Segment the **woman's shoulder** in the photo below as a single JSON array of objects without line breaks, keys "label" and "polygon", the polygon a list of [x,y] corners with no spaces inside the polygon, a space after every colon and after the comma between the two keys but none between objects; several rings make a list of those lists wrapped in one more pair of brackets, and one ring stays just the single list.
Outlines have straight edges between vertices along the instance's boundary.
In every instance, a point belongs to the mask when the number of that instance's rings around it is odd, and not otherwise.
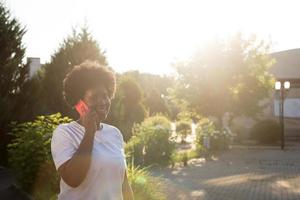
[{"label": "woman's shoulder", "polygon": [[74,122],[70,122],[68,123],[62,123],[58,125],[57,126],[54,130],[54,131],[61,130],[65,130],[69,128],[71,125],[72,127],[72,123]]},{"label": "woman's shoulder", "polygon": [[71,121],[73,122],[59,124],[54,130],[53,133],[53,135],[57,134],[66,136],[70,134],[70,130],[72,132],[74,132],[74,129],[77,128],[75,124],[74,125],[74,121]]},{"label": "woman's shoulder", "polygon": [[120,130],[116,127],[112,125],[104,123],[102,123],[104,127],[106,130],[106,131],[111,132],[118,135],[123,141],[123,136]]},{"label": "woman's shoulder", "polygon": [[120,130],[116,127],[112,125],[106,123],[102,123],[105,129],[110,130],[112,130],[120,132]]}]

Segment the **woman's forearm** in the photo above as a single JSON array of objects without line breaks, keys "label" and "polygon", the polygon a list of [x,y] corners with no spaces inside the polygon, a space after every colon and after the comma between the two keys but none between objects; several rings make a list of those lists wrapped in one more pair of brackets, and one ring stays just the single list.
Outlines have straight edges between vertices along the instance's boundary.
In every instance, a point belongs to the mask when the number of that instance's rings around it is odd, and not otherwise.
[{"label": "woman's forearm", "polygon": [[60,175],[66,183],[72,187],[78,187],[83,181],[86,176],[90,166],[91,160],[91,155],[93,147],[94,139],[94,134],[85,133],[85,134],[76,152],[70,160],[69,160],[61,166],[58,170]]}]

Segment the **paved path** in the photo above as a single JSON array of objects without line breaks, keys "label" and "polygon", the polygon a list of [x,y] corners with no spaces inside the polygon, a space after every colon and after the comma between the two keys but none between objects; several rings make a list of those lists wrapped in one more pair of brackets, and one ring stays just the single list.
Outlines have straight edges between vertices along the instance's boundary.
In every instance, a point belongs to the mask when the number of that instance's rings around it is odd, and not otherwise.
[{"label": "paved path", "polygon": [[162,176],[167,185],[165,189],[168,195],[168,199],[173,200],[177,199],[180,200],[194,199],[207,200],[300,200],[300,146],[294,145],[290,145],[283,151],[276,147],[235,147],[227,152],[220,155],[214,161],[206,161],[202,159],[194,159],[189,162],[189,166],[184,168],[178,167],[173,170],[169,168],[158,170],[154,170],[153,175]]}]

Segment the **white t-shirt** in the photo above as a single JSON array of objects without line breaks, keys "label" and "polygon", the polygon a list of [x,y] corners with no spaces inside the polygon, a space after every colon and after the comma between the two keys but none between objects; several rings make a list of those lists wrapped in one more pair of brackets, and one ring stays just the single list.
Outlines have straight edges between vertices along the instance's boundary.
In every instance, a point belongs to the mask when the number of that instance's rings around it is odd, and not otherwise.
[{"label": "white t-shirt", "polygon": [[[122,185],[124,178],[126,166],[126,163],[124,151],[124,143],[122,135],[118,129],[108,124],[100,123],[104,126],[101,130],[97,130],[95,134],[90,167],[86,177],[82,183],[77,187],[73,188],[65,183],[61,177],[60,183],[60,192],[58,195],[58,200],[122,200]],[[51,142],[51,151],[54,162],[57,169],[64,163],[70,159],[77,150],[84,136],[85,128],[76,121],[64,124],[61,124],[54,130]]]}]

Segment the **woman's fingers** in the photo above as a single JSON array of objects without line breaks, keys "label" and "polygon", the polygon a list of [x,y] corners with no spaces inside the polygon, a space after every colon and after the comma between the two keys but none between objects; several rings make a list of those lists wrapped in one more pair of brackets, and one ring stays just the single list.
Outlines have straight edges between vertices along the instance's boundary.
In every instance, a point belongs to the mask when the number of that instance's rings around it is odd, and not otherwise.
[{"label": "woman's fingers", "polygon": [[90,110],[84,118],[83,121],[85,129],[89,131],[90,132],[95,133],[97,129],[97,122],[98,118],[97,114],[94,110]]},{"label": "woman's fingers", "polygon": [[99,117],[96,111],[94,110],[92,110],[91,113],[92,117],[91,117],[94,124],[95,124],[97,131],[99,129],[100,125],[99,123],[100,121]]}]

